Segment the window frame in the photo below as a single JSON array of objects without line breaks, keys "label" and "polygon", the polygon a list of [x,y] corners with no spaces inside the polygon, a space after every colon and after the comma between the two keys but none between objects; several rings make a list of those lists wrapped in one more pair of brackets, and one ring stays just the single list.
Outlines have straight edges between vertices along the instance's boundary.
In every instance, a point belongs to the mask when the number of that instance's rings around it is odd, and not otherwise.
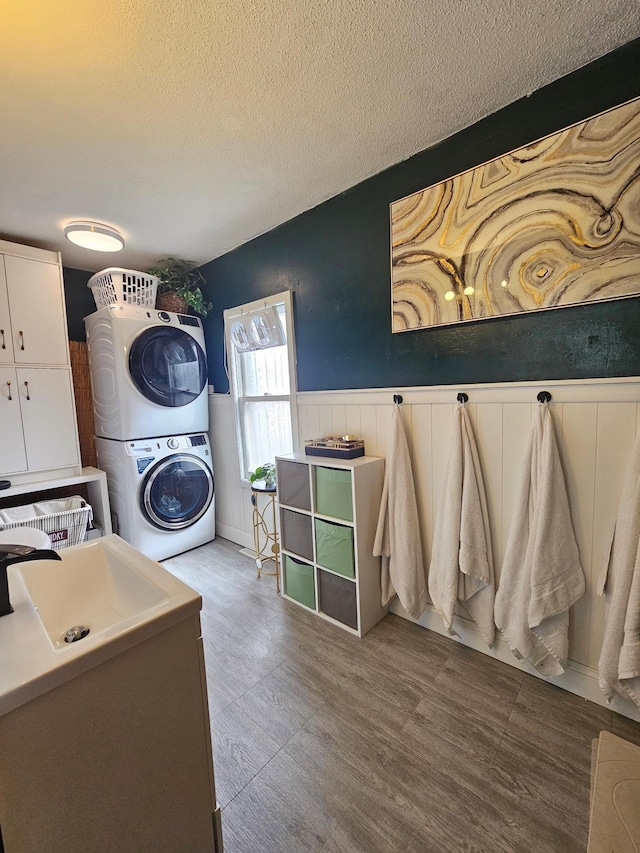
[{"label": "window frame", "polygon": [[230,392],[233,402],[237,455],[241,483],[248,485],[250,481],[245,471],[245,451],[244,447],[245,437],[242,414],[244,408],[248,403],[265,402],[265,395],[246,395],[240,393],[241,377],[239,367],[239,358],[242,354],[237,351],[230,339],[230,329],[234,320],[244,315],[263,308],[284,304],[286,341],[288,361],[289,387],[289,395],[268,395],[268,402],[289,402],[292,439],[292,450],[297,452],[299,445],[297,399],[297,365],[294,329],[292,292],[288,290],[228,309],[223,310],[224,335]]}]

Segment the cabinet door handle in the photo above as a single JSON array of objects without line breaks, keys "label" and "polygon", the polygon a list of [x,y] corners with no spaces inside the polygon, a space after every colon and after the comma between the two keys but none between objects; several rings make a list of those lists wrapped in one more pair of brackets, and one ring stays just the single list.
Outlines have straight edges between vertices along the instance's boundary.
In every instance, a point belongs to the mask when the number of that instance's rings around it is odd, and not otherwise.
[{"label": "cabinet door handle", "polygon": [[23,331],[19,331],[19,335],[21,340],[21,344],[20,348],[23,352],[25,348],[24,343],[24,335]]},{"label": "cabinet door handle", "polygon": [[5,338],[5,331],[4,329],[0,329],[0,334],[2,337],[2,342],[1,347],[3,350],[6,349]]},{"label": "cabinet door handle", "polygon": [[10,401],[12,400],[11,389],[11,382],[9,381],[7,381],[8,393],[8,400]]},{"label": "cabinet door handle", "polygon": [[29,385],[28,381],[25,381],[24,384],[26,391],[26,399],[29,400],[30,400]]}]

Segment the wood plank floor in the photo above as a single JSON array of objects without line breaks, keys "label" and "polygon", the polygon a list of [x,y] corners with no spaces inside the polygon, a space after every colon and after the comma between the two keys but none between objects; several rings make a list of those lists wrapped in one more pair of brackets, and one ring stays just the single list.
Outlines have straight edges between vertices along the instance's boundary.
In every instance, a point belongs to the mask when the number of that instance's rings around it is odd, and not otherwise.
[{"label": "wood plank floor", "polygon": [[486,853],[570,853],[587,850],[591,741],[603,729],[640,743],[640,725],[391,614],[360,640],[277,596],[273,578],[256,579],[253,563],[231,542],[220,540],[164,562],[168,569],[200,592],[218,801],[223,809],[224,853],[413,853],[475,851]]}]

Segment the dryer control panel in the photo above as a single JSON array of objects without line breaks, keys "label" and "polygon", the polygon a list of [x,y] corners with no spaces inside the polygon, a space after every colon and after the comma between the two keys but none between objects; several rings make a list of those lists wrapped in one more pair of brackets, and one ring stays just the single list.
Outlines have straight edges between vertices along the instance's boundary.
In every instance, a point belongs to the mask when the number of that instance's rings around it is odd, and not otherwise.
[{"label": "dryer control panel", "polygon": [[205,433],[185,436],[176,436],[146,439],[142,439],[124,442],[127,454],[132,457],[137,457],[165,451],[168,449],[174,451],[186,449],[193,447],[205,447],[207,444],[207,438]]}]

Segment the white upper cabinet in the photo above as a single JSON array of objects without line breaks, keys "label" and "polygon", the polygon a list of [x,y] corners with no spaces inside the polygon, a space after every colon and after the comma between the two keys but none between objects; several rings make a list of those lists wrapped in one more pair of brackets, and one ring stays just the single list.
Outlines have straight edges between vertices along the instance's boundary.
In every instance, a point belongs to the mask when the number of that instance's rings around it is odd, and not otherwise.
[{"label": "white upper cabinet", "polygon": [[[60,269],[59,265],[7,254],[4,257],[4,268],[13,354],[13,358],[8,360],[18,364],[41,364],[64,365],[68,363],[67,334]],[[0,296],[0,318],[3,312],[2,296]]]}]

